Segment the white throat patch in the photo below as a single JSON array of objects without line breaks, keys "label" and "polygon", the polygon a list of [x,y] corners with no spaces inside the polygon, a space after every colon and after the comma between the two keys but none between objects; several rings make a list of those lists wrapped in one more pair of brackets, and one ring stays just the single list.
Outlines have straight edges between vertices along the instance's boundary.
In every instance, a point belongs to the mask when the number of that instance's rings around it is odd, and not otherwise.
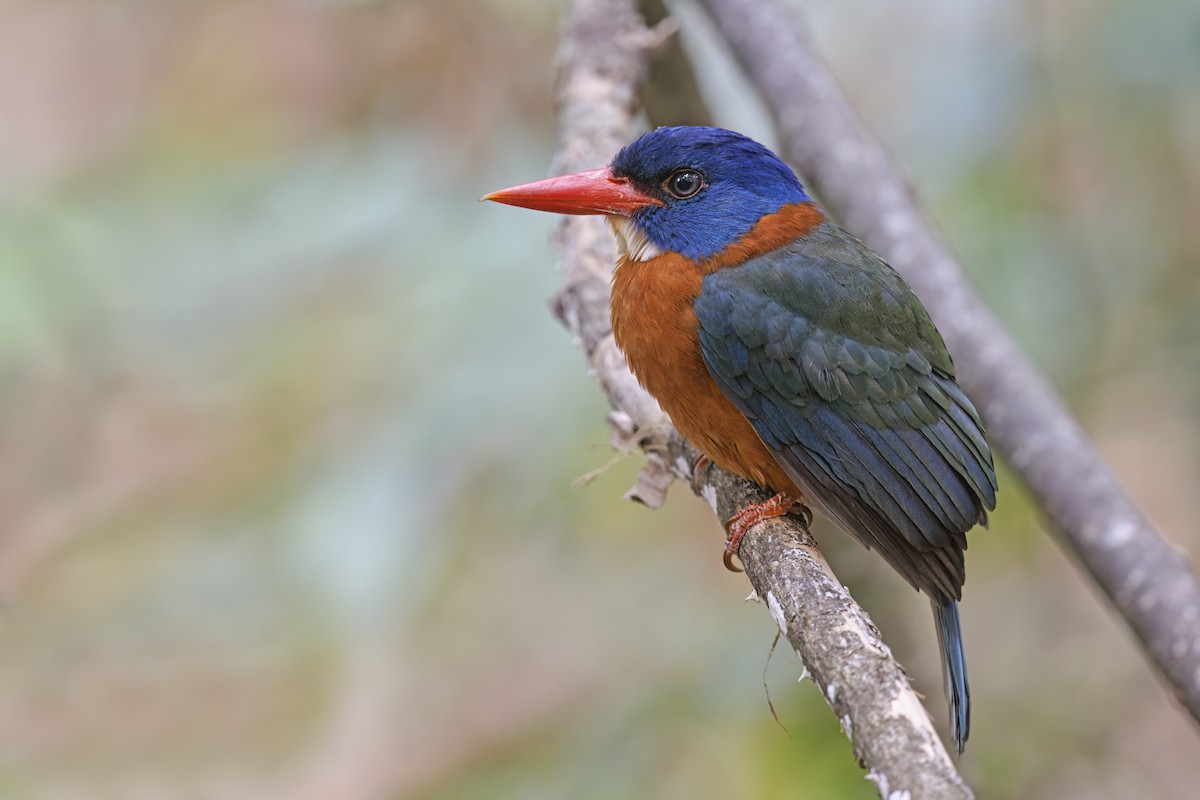
[{"label": "white throat patch", "polygon": [[617,215],[608,215],[607,218],[616,235],[618,243],[618,260],[625,258],[631,261],[638,262],[647,261],[660,255],[665,251],[648,239],[631,218]]}]

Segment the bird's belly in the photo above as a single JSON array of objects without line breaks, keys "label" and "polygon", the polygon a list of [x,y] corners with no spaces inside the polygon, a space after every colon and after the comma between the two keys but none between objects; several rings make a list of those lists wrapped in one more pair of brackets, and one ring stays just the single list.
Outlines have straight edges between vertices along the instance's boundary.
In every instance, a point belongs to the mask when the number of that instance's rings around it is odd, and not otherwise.
[{"label": "bird's belly", "polygon": [[734,473],[750,479],[777,492],[785,492],[799,498],[801,493],[778,464],[772,454],[745,417],[721,395],[719,387],[709,378],[707,382],[715,395],[697,403],[696,393],[681,402],[673,402],[673,393],[669,391],[661,395],[651,390],[682,435],[716,464]]},{"label": "bird's belly", "polygon": [[[697,320],[692,306],[700,288],[700,275],[690,281],[685,260],[671,253],[648,262],[621,264],[614,282],[612,317],[615,338],[641,385],[654,396],[680,433],[717,465],[779,492],[800,496],[799,488],[790,480],[744,415],[726,398],[711,376],[701,357]],[[667,259],[678,259],[685,264],[658,264]]]}]

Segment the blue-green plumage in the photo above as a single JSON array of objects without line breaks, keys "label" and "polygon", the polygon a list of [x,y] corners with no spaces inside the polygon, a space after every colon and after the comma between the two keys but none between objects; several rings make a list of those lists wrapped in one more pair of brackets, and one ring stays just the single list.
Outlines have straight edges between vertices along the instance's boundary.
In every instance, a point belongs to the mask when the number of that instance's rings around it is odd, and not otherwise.
[{"label": "blue-green plumage", "polygon": [[967,530],[985,520],[995,503],[996,477],[978,413],[954,381],[954,366],[927,312],[900,277],[865,246],[832,223],[823,223],[789,244],[741,264],[706,275],[695,305],[703,363],[729,399],[742,411],[807,500],[867,546],[880,552],[911,584],[931,595],[943,652],[955,739],[961,750],[969,720],[968,692],[956,601],[961,597]]},{"label": "blue-green plumage", "polygon": [[970,726],[970,708],[969,689],[957,602],[944,597],[931,599],[935,617],[939,645],[941,652],[944,689],[951,711],[951,732],[959,753],[963,752]]}]

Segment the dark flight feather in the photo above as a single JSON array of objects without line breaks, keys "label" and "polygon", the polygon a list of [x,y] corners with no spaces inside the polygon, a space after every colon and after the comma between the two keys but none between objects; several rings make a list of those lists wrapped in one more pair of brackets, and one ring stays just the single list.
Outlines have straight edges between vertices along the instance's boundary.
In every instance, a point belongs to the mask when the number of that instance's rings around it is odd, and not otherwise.
[{"label": "dark flight feather", "polygon": [[877,550],[912,584],[939,599],[959,599],[964,575],[965,533],[994,508],[996,484],[992,460],[976,410],[954,382],[954,366],[930,318],[906,284],[864,245],[827,222],[787,246],[742,264],[707,275],[695,305],[702,353],[707,369],[729,399],[744,413],[782,466],[816,506],[869,547]]}]

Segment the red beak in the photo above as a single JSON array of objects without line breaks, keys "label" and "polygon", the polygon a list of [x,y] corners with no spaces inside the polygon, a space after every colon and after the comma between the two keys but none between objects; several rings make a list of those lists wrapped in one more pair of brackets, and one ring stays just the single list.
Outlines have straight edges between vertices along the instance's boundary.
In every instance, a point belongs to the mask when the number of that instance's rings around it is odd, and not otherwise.
[{"label": "red beak", "polygon": [[592,214],[627,215],[647,205],[665,205],[662,201],[643,193],[626,179],[615,177],[609,167],[566,175],[504,189],[487,194],[480,199],[538,210],[564,214],[588,215]]}]

